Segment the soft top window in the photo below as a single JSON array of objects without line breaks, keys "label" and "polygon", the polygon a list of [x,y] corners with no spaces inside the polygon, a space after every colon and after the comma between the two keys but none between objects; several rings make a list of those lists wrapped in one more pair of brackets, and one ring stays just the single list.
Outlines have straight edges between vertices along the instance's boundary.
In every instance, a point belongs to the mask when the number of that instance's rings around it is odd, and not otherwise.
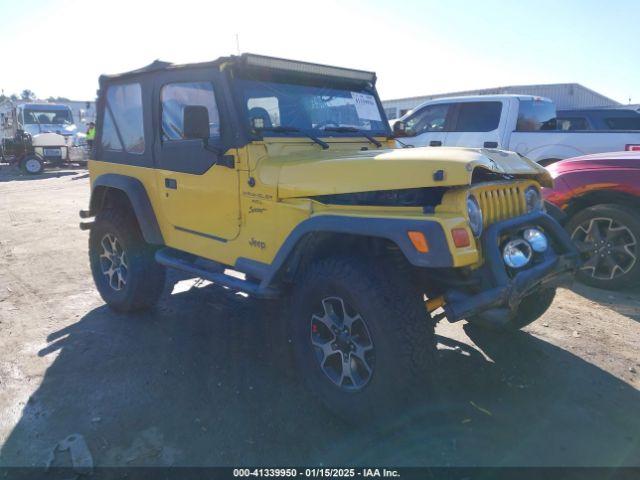
[{"label": "soft top window", "polygon": [[218,110],[214,93],[213,86],[210,82],[181,82],[164,85],[161,91],[162,115],[162,138],[164,141],[179,140],[184,139],[184,128],[183,121],[184,107],[193,105],[204,106],[208,109],[209,121],[210,138],[215,139],[220,137],[220,122]]},{"label": "soft top window", "polygon": [[141,86],[137,83],[114,85],[108,86],[106,97],[106,105],[102,130],[102,148],[106,150],[119,151],[124,150],[128,153],[137,154],[143,154],[145,150]]}]

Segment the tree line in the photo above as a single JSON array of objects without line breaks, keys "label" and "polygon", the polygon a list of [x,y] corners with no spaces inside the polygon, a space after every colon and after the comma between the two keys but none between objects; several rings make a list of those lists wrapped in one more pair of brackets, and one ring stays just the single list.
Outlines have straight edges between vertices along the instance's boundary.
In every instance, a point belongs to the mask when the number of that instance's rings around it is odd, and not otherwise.
[{"label": "tree line", "polygon": [[[0,93],[0,102],[7,100],[15,101],[19,100],[30,101],[36,100],[37,98],[36,94],[32,90],[28,89],[24,89],[18,96],[17,94],[5,95],[4,93]],[[46,100],[50,102],[63,102],[70,101],[67,97],[57,97],[49,96]]]}]

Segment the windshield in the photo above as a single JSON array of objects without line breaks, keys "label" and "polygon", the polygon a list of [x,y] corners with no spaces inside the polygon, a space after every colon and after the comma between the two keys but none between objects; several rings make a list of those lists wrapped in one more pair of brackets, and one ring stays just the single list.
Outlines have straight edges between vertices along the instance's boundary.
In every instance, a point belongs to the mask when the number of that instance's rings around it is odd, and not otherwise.
[{"label": "windshield", "polygon": [[50,110],[24,109],[24,124],[49,124],[68,125],[72,123],[71,113],[68,109]]},{"label": "windshield", "polygon": [[[317,135],[332,136],[336,134],[336,127],[354,131],[340,131],[340,135],[358,136],[357,129],[370,134],[388,135],[388,127],[375,96],[369,91],[362,89],[335,88],[240,79],[237,83],[245,111],[247,125],[251,128],[254,119],[261,119],[265,129],[288,127],[302,131],[312,131]],[[289,131],[288,135],[299,135],[299,132]],[[327,128],[327,133],[322,132]]]}]

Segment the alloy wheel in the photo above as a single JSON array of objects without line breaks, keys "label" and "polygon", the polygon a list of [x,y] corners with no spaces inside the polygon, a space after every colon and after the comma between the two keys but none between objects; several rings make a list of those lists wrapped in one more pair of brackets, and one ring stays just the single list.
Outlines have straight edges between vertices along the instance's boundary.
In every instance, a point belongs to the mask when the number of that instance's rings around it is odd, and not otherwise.
[{"label": "alloy wheel", "polygon": [[349,391],[358,391],[365,387],[371,379],[374,371],[375,353],[371,335],[365,321],[361,315],[347,304],[341,297],[327,297],[322,300],[322,313],[312,315],[310,325],[310,337],[320,368],[327,378],[339,388]]},{"label": "alloy wheel", "polygon": [[596,279],[603,280],[611,280],[630,271],[636,265],[638,254],[638,240],[631,230],[625,225],[611,218],[603,217],[598,217],[589,219],[576,227],[572,233],[572,238],[585,260],[581,270]]},{"label": "alloy wheel", "polygon": [[103,236],[101,242],[102,252],[100,255],[100,264],[102,273],[107,277],[110,287],[114,290],[118,291],[122,289],[126,286],[128,270],[128,263],[126,254],[121,244],[115,235],[110,233]]}]

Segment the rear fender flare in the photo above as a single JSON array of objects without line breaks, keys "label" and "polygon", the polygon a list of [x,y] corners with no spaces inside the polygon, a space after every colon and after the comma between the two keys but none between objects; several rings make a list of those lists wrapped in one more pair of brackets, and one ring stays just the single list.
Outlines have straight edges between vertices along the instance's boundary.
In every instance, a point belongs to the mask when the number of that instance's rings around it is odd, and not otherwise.
[{"label": "rear fender flare", "polygon": [[137,179],[129,176],[117,174],[104,174],[97,177],[93,182],[90,203],[90,211],[91,215],[96,215],[102,207],[106,192],[110,189],[120,190],[126,195],[130,202],[144,238],[146,242],[152,244],[163,245],[164,241],[153,207],[143,184]]}]

